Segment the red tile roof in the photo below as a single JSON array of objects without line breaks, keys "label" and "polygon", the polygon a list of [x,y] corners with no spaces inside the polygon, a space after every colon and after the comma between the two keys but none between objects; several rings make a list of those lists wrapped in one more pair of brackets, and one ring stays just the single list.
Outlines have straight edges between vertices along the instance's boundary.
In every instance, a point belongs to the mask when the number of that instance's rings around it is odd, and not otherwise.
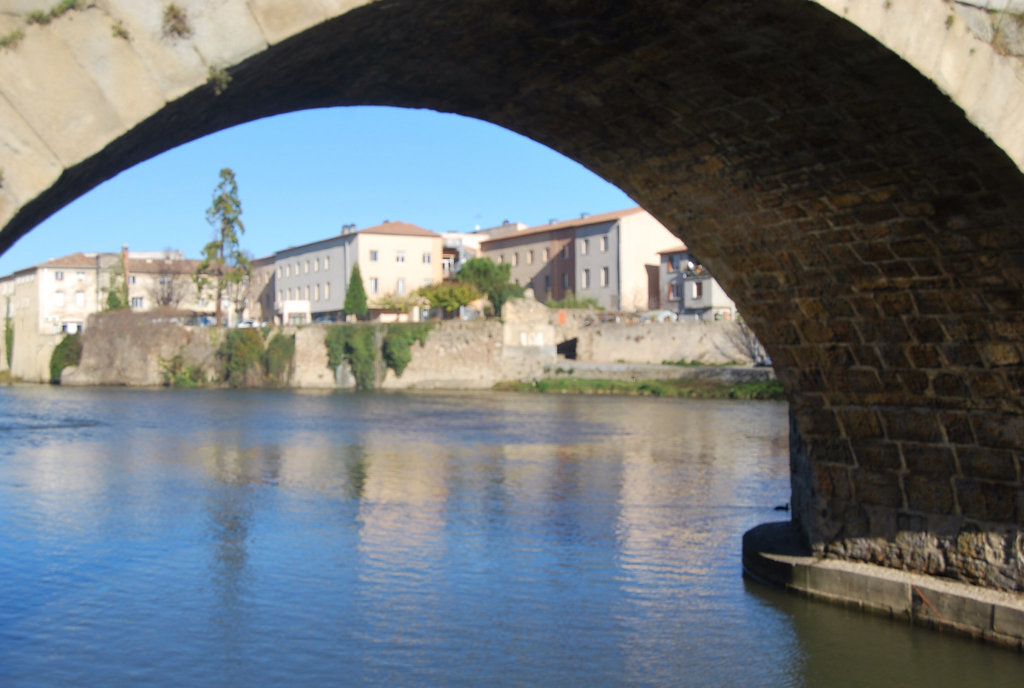
[{"label": "red tile roof", "polygon": [[31,267],[35,268],[92,268],[96,267],[97,254],[88,255],[82,252],[78,252],[58,258],[54,258],[37,265]]},{"label": "red tile roof", "polygon": [[384,234],[393,235],[416,236],[439,237],[440,235],[432,231],[407,223],[399,221],[388,221],[379,225],[355,231],[355,233],[363,234]]},{"label": "red tile roof", "polygon": [[201,261],[193,259],[172,260],[168,259],[150,259],[130,258],[127,262],[128,272],[138,274],[192,274]]},{"label": "red tile roof", "polygon": [[623,218],[645,212],[640,206],[632,208],[593,215],[531,227],[490,239],[481,241],[481,245],[494,242],[516,239],[520,237],[538,234],[545,232],[563,229],[581,227],[618,220]]},{"label": "red tile roof", "polygon": [[689,251],[688,247],[684,243],[669,249],[663,250],[658,252],[658,255],[672,254],[675,253],[685,252]]}]

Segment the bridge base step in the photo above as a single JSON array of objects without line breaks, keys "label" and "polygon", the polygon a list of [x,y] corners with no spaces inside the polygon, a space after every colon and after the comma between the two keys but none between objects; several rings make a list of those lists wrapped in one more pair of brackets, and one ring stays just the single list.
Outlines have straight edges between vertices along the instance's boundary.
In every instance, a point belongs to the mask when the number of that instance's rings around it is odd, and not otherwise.
[{"label": "bridge base step", "polygon": [[813,598],[907,621],[915,625],[960,633],[1024,652],[1024,595],[993,590],[944,579],[863,563],[813,557],[801,543],[796,527],[789,521],[759,525],[745,533],[743,540],[743,567],[745,576]]}]

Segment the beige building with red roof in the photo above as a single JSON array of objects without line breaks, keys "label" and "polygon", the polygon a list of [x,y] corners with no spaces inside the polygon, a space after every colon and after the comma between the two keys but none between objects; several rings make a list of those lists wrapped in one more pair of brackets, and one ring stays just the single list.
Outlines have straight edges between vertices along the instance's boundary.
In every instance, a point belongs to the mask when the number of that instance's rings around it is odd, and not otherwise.
[{"label": "beige building with red roof", "polygon": [[[186,259],[180,251],[130,252],[125,248],[121,253],[74,253],[23,269],[0,279],[0,302],[6,322],[10,323],[14,331],[10,370],[12,375],[27,381],[44,381],[48,379],[49,358],[53,349],[66,334],[73,334],[83,329],[90,314],[108,309],[108,298],[113,291],[118,298],[127,291],[128,306],[135,311],[146,311],[161,307],[183,310],[199,315],[210,315],[216,310],[211,294],[199,294],[191,276],[199,261]],[[236,300],[243,312],[239,317],[246,317],[249,310],[248,285],[244,285]],[[7,354],[5,341],[0,346],[0,370],[7,369]],[[226,312],[238,313],[233,305]]]},{"label": "beige building with red roof", "polygon": [[[118,254],[83,253],[79,252],[51,260],[16,272],[0,279],[0,296],[3,300],[5,323],[13,327],[14,340],[11,352],[11,375],[29,381],[44,381],[48,379],[49,359],[53,349],[66,333],[75,333],[82,329],[89,314],[100,310],[105,294],[99,275],[104,274],[118,259]],[[0,365],[7,368],[7,353],[5,349]]]},{"label": "beige building with red roof", "polygon": [[370,308],[374,308],[384,296],[409,297],[420,287],[442,281],[442,235],[408,223],[388,221],[380,225],[356,231],[348,226],[337,236],[311,243],[278,251],[274,257],[277,319],[284,324],[303,324],[315,319],[341,320],[346,293],[354,266],[358,264]]},{"label": "beige building with red roof", "polygon": [[658,307],[657,269],[660,251],[679,244],[679,239],[641,207],[623,210],[531,227],[492,238],[480,243],[482,256],[497,262],[511,264],[511,281],[532,289],[538,300],[561,300],[571,293],[578,299],[592,298],[603,308],[614,311],[642,311]]}]

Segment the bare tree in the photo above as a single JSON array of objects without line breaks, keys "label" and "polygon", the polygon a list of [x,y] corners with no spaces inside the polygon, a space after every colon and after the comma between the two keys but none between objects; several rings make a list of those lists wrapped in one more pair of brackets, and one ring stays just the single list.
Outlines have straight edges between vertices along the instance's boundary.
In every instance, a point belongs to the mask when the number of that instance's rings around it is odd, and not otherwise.
[{"label": "bare tree", "polygon": [[156,306],[179,308],[187,299],[192,287],[191,272],[186,262],[172,259],[172,250],[166,250],[164,258],[160,262],[153,281],[149,285],[147,291],[151,302]]},{"label": "bare tree", "polygon": [[766,352],[756,335],[739,315],[734,322],[735,327],[730,330],[728,337],[729,343],[749,358],[756,365],[769,365],[770,363]]}]

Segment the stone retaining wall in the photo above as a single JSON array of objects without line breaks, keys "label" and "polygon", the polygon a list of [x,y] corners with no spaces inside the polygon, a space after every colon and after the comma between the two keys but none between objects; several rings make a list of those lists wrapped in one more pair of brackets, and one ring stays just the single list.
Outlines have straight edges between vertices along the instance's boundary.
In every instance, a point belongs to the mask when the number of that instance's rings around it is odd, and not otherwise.
[{"label": "stone retaining wall", "polygon": [[681,360],[712,364],[734,363],[741,365],[750,365],[752,360],[739,343],[740,326],[733,322],[688,322],[675,322],[637,324],[617,323],[597,323],[576,328],[577,348],[577,361],[604,363],[622,362],[660,364],[666,361],[676,362]]}]

